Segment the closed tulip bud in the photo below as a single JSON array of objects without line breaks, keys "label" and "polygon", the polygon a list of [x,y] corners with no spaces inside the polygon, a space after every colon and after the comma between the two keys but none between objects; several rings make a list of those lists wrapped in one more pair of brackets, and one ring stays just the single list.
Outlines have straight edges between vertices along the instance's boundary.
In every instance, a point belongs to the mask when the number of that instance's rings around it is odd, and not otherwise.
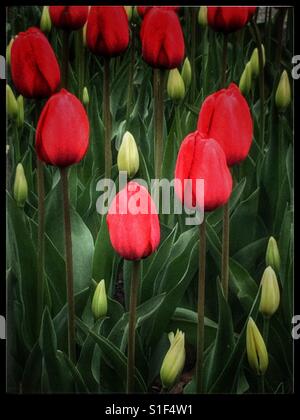
[{"label": "closed tulip bud", "polygon": [[49,11],[51,18],[51,20],[54,26],[66,30],[77,30],[83,27],[87,20],[88,16],[89,6],[50,6]]},{"label": "closed tulip bud", "polygon": [[192,77],[192,73],[190,61],[189,60],[187,56],[182,67],[181,75],[186,89],[190,86]]},{"label": "closed tulip bud", "polygon": [[248,321],[246,333],[246,345],[248,361],[251,368],[255,371],[257,375],[264,375],[268,367],[268,355],[265,343],[260,332],[251,316]]},{"label": "closed tulip bud", "polygon": [[165,356],[161,367],[160,374],[161,381],[164,389],[170,389],[175,383],[180,376],[184,366],[186,353],[185,352],[185,334],[181,331],[177,330],[175,337],[173,332],[169,333],[170,348],[169,349]]},{"label": "closed tulip bud", "polygon": [[241,93],[240,89],[232,82],[228,88],[220,90],[208,96],[203,103],[199,114],[197,126],[198,131],[209,138],[215,139],[220,145],[225,153],[228,167],[244,160],[248,154],[252,143],[253,131],[253,123],[248,103]]},{"label": "closed tulip bud", "polygon": [[249,61],[246,65],[244,70],[241,76],[239,84],[239,87],[242,93],[245,95],[249,94],[249,93],[251,89],[252,81],[251,64]]},{"label": "closed tulip bud", "polygon": [[85,107],[87,107],[89,103],[89,95],[87,87],[85,87],[83,88],[82,101]]},{"label": "closed tulip bud", "polygon": [[284,111],[287,108],[291,101],[291,89],[289,79],[286,70],[284,70],[281,76],[277,89],[275,97],[275,103],[277,107],[280,111]]},{"label": "closed tulip bud", "polygon": [[128,19],[129,23],[131,21],[133,12],[132,9],[134,8],[131,6],[124,6]]},{"label": "closed tulip bud", "polygon": [[51,20],[49,12],[49,6],[44,6],[42,12],[40,23],[40,28],[44,33],[48,34],[51,30]]},{"label": "closed tulip bud", "polygon": [[6,60],[7,66],[9,66],[11,62],[11,51],[12,45],[14,41],[14,38],[12,38],[7,46],[6,51]]},{"label": "closed tulip bud", "polygon": [[266,265],[272,267],[278,274],[280,267],[280,256],[278,248],[277,242],[274,237],[271,236],[269,239],[266,254]]},{"label": "closed tulip bud", "polygon": [[92,301],[92,312],[96,320],[107,315],[107,298],[105,286],[105,281],[102,279],[98,284],[95,290]]},{"label": "closed tulip bud", "polygon": [[22,95],[19,95],[17,99],[18,106],[18,110],[17,123],[18,127],[21,127],[24,123],[24,99]]},{"label": "closed tulip bud", "polygon": [[122,141],[118,154],[117,158],[117,162],[119,171],[126,171],[129,178],[132,178],[137,172],[139,168],[139,155],[136,143],[134,138],[131,133],[127,131],[124,135]]},{"label": "closed tulip bud", "polygon": [[207,17],[207,6],[202,6],[199,8],[198,17],[198,22],[200,26],[205,27],[206,27],[208,22]]},{"label": "closed tulip bud", "polygon": [[169,71],[168,79],[167,84],[167,89],[168,95],[172,100],[176,102],[182,100],[185,94],[185,87],[183,79],[180,74],[177,68],[176,68]]},{"label": "closed tulip bud", "polygon": [[280,293],[277,278],[275,272],[271,266],[268,266],[265,270],[262,277],[261,284],[261,297],[259,309],[262,314],[266,317],[271,317],[277,310],[279,306],[280,300]]},{"label": "closed tulip bud", "polygon": [[[250,60],[252,75],[253,78],[256,78],[259,74],[259,59],[258,50],[259,49],[255,48],[252,53]],[[265,57],[265,51],[264,46],[265,45],[261,44],[262,49],[263,61],[263,68],[265,65],[266,60]]]},{"label": "closed tulip bud", "polygon": [[23,166],[20,162],[17,166],[14,184],[14,197],[19,208],[20,207],[24,207],[28,194],[28,187]]},{"label": "closed tulip bud", "polygon": [[89,143],[89,121],[85,110],[81,102],[75,96],[63,88],[59,93],[52,95],[45,105],[41,113],[36,130],[36,149],[39,159],[48,164],[60,167],[65,167],[79,162],[85,156]]},{"label": "closed tulip bud", "polygon": [[139,260],[145,258],[154,252],[158,247],[160,240],[160,226],[156,206],[146,188],[132,180],[113,199],[107,215],[107,222],[110,239],[113,247],[119,255],[128,260]]},{"label": "closed tulip bud", "polygon": [[8,114],[10,118],[15,119],[18,117],[18,104],[15,96],[10,86],[7,83],[6,88],[6,104],[7,114]]}]

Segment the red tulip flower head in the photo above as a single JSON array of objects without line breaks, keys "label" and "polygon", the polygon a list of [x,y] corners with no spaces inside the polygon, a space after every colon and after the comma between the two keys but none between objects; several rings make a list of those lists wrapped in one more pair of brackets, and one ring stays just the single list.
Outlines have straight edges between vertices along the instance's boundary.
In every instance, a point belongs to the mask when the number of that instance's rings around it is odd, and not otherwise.
[{"label": "red tulip flower head", "polygon": [[207,12],[208,25],[214,30],[218,32],[229,33],[234,32],[243,28],[249,21],[255,12],[257,7],[230,6],[232,7],[220,6],[209,6]]},{"label": "red tulip flower head", "polygon": [[137,6],[137,11],[140,17],[143,18],[148,11],[156,7],[156,8],[160,8],[166,10],[173,11],[177,13],[179,13],[180,9],[180,6]]},{"label": "red tulip flower head", "polygon": [[112,57],[120,55],[127,49],[129,42],[129,31],[128,18],[125,10],[123,6],[92,6],[88,17],[86,37],[87,41],[87,45],[92,52],[99,55],[107,57]]},{"label": "red tulip flower head", "polygon": [[154,7],[149,11],[147,12],[143,20],[141,28],[140,36],[142,44],[142,55],[145,61],[151,66],[155,68],[171,69],[179,66],[183,60],[185,52],[184,40],[182,30],[178,16],[173,10],[166,10],[161,7]]},{"label": "red tulip flower head", "polygon": [[110,238],[112,245],[118,254],[124,258],[130,260],[139,260],[148,256],[156,250],[160,241],[160,228],[159,221],[155,204],[152,199],[146,188],[135,182],[132,181],[127,184],[125,188],[118,193],[113,200],[110,206],[107,217],[107,221]]},{"label": "red tulip flower head", "polygon": [[85,156],[89,142],[89,121],[85,110],[82,104],[75,96],[64,89],[58,93],[53,95],[47,102],[43,109],[38,122],[36,133],[36,149],[39,159],[48,164],[60,167],[65,167],[79,162]]},{"label": "red tulip flower head", "polygon": [[53,50],[45,35],[37,28],[33,27],[24,32],[19,33],[12,44],[11,53],[11,73],[13,82],[18,92],[28,98],[45,98],[50,96],[58,89],[60,82],[60,71],[58,63]]},{"label": "red tulip flower head", "polygon": [[89,7],[87,6],[49,6],[49,11],[51,19],[53,25],[59,28],[67,30],[77,30],[83,27],[87,20]]},{"label": "red tulip flower head", "polygon": [[247,156],[251,146],[253,134],[253,123],[248,103],[236,85],[231,83],[227,89],[220,90],[206,98],[202,106],[200,111],[197,125],[197,129],[208,137],[214,138],[220,145],[223,149],[225,153],[228,165],[231,166],[244,160]]},{"label": "red tulip flower head", "polygon": [[[175,192],[177,196],[186,207],[191,208],[197,207],[198,210],[211,211],[225,204],[229,199],[232,189],[232,178],[226,163],[226,158],[222,149],[216,141],[211,138],[207,138],[197,131],[195,131],[187,136],[182,143],[178,154],[175,171],[175,180],[181,180],[180,184],[175,181]],[[197,180],[204,179],[204,202],[201,201],[201,191],[197,191]],[[186,183],[185,180],[191,180]]]}]

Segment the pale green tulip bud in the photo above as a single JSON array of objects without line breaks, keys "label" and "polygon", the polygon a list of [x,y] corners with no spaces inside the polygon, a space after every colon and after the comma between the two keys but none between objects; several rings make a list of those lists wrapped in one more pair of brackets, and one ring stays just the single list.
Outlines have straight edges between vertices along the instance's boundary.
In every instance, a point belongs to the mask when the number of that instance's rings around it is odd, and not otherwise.
[{"label": "pale green tulip bud", "polygon": [[161,368],[160,372],[160,376],[162,384],[164,389],[170,389],[174,385],[176,381],[180,376],[184,366],[186,353],[185,352],[185,334],[181,331],[177,330],[176,335],[172,332],[168,335],[170,343],[170,347],[164,358]]},{"label": "pale green tulip bud", "polygon": [[277,310],[279,306],[280,300],[280,292],[278,283],[277,278],[275,272],[271,266],[268,266],[265,270],[262,277],[261,284],[261,298],[260,302],[259,311],[266,317],[271,317]]},{"label": "pale green tulip bud", "polygon": [[18,108],[17,125],[19,127],[21,127],[24,123],[24,99],[22,95],[19,95],[17,99]]},{"label": "pale green tulip bud", "polygon": [[82,101],[85,107],[87,107],[89,103],[89,95],[87,87],[85,87],[83,88]]},{"label": "pale green tulip bud", "polygon": [[286,71],[287,70],[284,70],[281,76],[277,89],[275,97],[275,103],[277,107],[280,111],[284,111],[287,108],[291,101],[291,89],[288,75]]},{"label": "pale green tulip bud", "polygon": [[92,312],[96,320],[102,317],[105,317],[107,313],[107,298],[105,286],[105,281],[101,280],[97,286],[94,293],[92,301]]},{"label": "pale green tulip bud", "polygon": [[40,22],[40,28],[42,31],[43,32],[47,34],[51,31],[51,24],[52,26],[51,18],[49,12],[49,6],[44,6],[43,8],[41,17]]},{"label": "pale green tulip bud", "polygon": [[278,247],[277,242],[274,237],[271,236],[269,239],[266,254],[266,265],[271,267],[278,273],[280,269],[280,256]]},{"label": "pale green tulip bud", "polygon": [[198,17],[198,22],[200,26],[205,27],[206,27],[208,22],[207,17],[207,6],[202,6],[199,8]]},{"label": "pale green tulip bud", "polygon": [[191,83],[192,75],[191,65],[189,60],[188,57],[186,57],[182,68],[181,74],[184,84],[184,85],[187,89],[189,87]]},{"label": "pale green tulip bud", "polygon": [[27,182],[24,171],[23,165],[20,162],[17,166],[16,170],[13,193],[14,191],[14,197],[19,208],[20,207],[24,207],[28,194],[28,187]]},{"label": "pale green tulip bud", "polygon": [[130,22],[132,18],[133,11],[132,10],[132,6],[124,6],[128,19],[128,22]]},{"label": "pale green tulip bud", "polygon": [[185,87],[183,79],[180,74],[177,68],[175,68],[169,71],[169,72],[167,84],[167,89],[168,95],[172,100],[176,102],[182,100],[185,94]]},{"label": "pale green tulip bud", "polygon": [[246,333],[246,345],[248,361],[251,368],[255,371],[257,375],[264,375],[268,367],[268,354],[265,343],[260,332],[251,316],[248,321]]},{"label": "pale green tulip bud", "polygon": [[12,45],[14,41],[14,38],[12,38],[7,46],[6,51],[6,60],[7,66],[10,66],[11,58],[11,51]]},{"label": "pale green tulip bud", "polygon": [[10,86],[7,83],[6,88],[6,107],[7,113],[11,119],[17,119],[18,115],[18,104],[15,96]]},{"label": "pale green tulip bud", "polygon": [[[253,78],[256,78],[259,74],[259,61],[258,50],[259,49],[255,48],[252,53],[250,60],[252,73]],[[261,44],[262,49],[263,61],[263,68],[265,65],[266,60],[265,57],[265,51],[264,46],[265,45]]]},{"label": "pale green tulip bud", "polygon": [[136,143],[134,138],[131,133],[127,131],[123,136],[121,145],[118,154],[117,159],[117,163],[119,171],[126,171],[130,179],[138,172],[139,166],[139,155]]},{"label": "pale green tulip bud", "polygon": [[251,66],[250,62],[248,62],[245,67],[240,79],[239,86],[240,89],[244,96],[250,93],[252,82],[252,77]]}]

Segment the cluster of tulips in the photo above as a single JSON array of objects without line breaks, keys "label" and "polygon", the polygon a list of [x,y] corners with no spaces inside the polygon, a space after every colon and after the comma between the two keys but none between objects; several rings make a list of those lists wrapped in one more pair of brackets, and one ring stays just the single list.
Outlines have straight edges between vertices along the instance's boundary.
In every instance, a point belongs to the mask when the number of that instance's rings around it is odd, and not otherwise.
[{"label": "cluster of tulips", "polygon": [[[34,100],[37,108],[35,138],[38,201],[37,284],[37,325],[34,333],[38,336],[45,319],[46,296],[44,267],[45,255],[45,164],[59,168],[63,195],[68,323],[68,342],[69,360],[76,365],[78,358],[76,343],[80,328],[76,326],[76,307],[74,298],[72,240],[72,220],[70,212],[69,168],[83,160],[87,154],[91,129],[88,114],[89,92],[81,82],[77,96],[71,92],[69,60],[72,31],[81,32],[81,46],[75,50],[80,62],[84,60],[85,45],[96,57],[101,57],[103,76],[103,106],[105,178],[111,178],[114,157],[112,152],[111,83],[111,68],[113,60],[125,53],[131,43],[137,42],[137,21],[141,24],[139,34],[142,58],[153,70],[154,130],[154,166],[155,178],[161,179],[163,171],[165,134],[164,121],[164,89],[166,84],[168,97],[176,103],[184,99],[189,88],[194,95],[195,57],[187,58],[185,42],[180,19],[182,8],[175,6],[44,6],[41,18],[40,28],[31,27],[15,36],[8,45],[7,56],[14,88],[20,96],[16,99],[11,87],[7,85],[7,112],[17,126],[24,123],[24,98]],[[210,213],[223,206],[223,224],[220,281],[223,298],[227,305],[229,284],[230,198],[234,187],[233,168],[247,158],[253,141],[254,123],[248,103],[255,78],[263,78],[265,52],[259,38],[255,49],[240,78],[239,86],[228,79],[227,62],[228,36],[251,24],[257,35],[257,27],[253,17],[258,13],[258,7],[200,7],[198,21],[223,37],[224,43],[219,89],[206,97],[198,111],[198,120],[194,130],[182,138],[174,169],[175,189],[176,198],[187,208],[204,214],[199,233],[199,265],[197,307],[196,354],[194,392],[203,393],[204,381],[203,377],[205,330],[206,218]],[[140,262],[156,252],[161,243],[161,225],[159,211],[147,189],[133,178],[139,170],[141,159],[135,139],[127,130],[122,138],[116,161],[119,172],[126,172],[131,181],[111,199],[106,221],[111,245],[119,256],[132,262],[127,340],[125,347],[127,374],[127,393],[137,391],[136,352],[137,307],[139,296]],[[263,377],[268,367],[267,334],[269,319],[277,310],[280,300],[280,292],[277,279],[279,272],[280,258],[276,240],[272,237],[268,244],[266,256],[267,267],[261,281],[260,311],[264,315],[265,325],[263,338],[253,319],[249,317],[245,343],[249,364],[258,375]],[[170,390],[179,379],[186,361],[185,332],[178,328],[176,333],[169,332],[170,347],[162,361],[160,374],[163,391]],[[18,205],[22,210],[28,197],[28,188],[19,150],[16,146],[15,173],[13,195]],[[97,281],[90,304],[95,320],[107,317],[109,303],[104,278]],[[284,70],[275,95],[278,109],[284,111],[292,100],[288,75]],[[47,36],[52,25],[61,33],[61,67]],[[261,95],[260,111],[261,115],[259,134],[264,138],[264,99]],[[132,109],[134,97],[129,79],[128,94],[128,116]],[[204,198],[198,194],[198,180],[204,180]],[[140,202],[147,203],[147,213],[138,209]],[[167,84],[164,76],[169,70]],[[137,205],[132,211],[132,203]]]}]

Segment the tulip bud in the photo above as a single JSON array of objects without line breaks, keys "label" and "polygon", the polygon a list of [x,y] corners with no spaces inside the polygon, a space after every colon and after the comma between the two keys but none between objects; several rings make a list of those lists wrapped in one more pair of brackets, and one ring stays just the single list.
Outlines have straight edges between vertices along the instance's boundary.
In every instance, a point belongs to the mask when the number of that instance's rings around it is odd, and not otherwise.
[{"label": "tulip bud", "polygon": [[205,27],[206,27],[208,22],[207,17],[207,6],[202,6],[199,8],[198,17],[198,22],[200,26]]},{"label": "tulip bud", "polygon": [[14,184],[14,197],[17,203],[18,207],[24,207],[24,205],[28,195],[28,187],[23,166],[20,162],[17,166]]},{"label": "tulip bud", "polygon": [[[252,73],[252,75],[255,79],[258,76],[259,72],[259,61],[258,50],[259,49],[255,48],[252,53],[250,60]],[[265,60],[266,62],[265,55],[265,51],[264,46],[265,45],[261,44],[262,49],[263,61],[263,68],[265,65]]]},{"label": "tulip bud", "polygon": [[17,122],[17,126],[20,127],[24,124],[24,99],[22,95],[19,95],[17,99],[18,109]]},{"label": "tulip bud", "polygon": [[183,79],[185,87],[188,88],[190,85],[192,76],[191,65],[189,60],[188,57],[186,57],[182,68],[181,75],[182,79]]},{"label": "tulip bud", "polygon": [[86,47],[87,46],[86,39],[87,23],[88,22],[86,22],[82,29],[82,39],[84,47]]},{"label": "tulip bud", "polygon": [[126,171],[130,179],[134,176],[137,172],[139,168],[139,155],[136,143],[134,138],[131,133],[127,131],[124,135],[122,141],[118,154],[117,159],[117,163],[119,171]]},{"label": "tulip bud", "polygon": [[12,45],[14,41],[14,38],[11,38],[11,39],[8,45],[7,44],[6,53],[6,60],[7,66],[9,66],[11,61],[11,51]]},{"label": "tulip bud", "polygon": [[251,368],[255,371],[257,375],[264,375],[268,367],[268,355],[266,347],[263,339],[253,319],[250,317],[247,325],[246,336],[246,345],[248,361]]},{"label": "tulip bud", "polygon": [[132,18],[133,11],[132,10],[132,6],[124,6],[128,19],[128,22],[130,22]]},{"label": "tulip bud", "polygon": [[246,65],[244,70],[241,76],[239,84],[239,87],[244,96],[248,94],[249,93],[251,88],[252,80],[251,64],[249,61]]},{"label": "tulip bud", "polygon": [[167,84],[167,88],[168,96],[173,100],[176,102],[182,100],[185,94],[185,87],[183,79],[180,74],[177,68],[175,68],[171,70],[170,69]]},{"label": "tulip bud", "polygon": [[40,28],[42,31],[43,32],[47,34],[51,31],[51,20],[49,12],[49,8],[48,6],[44,6],[43,8],[41,17],[40,22]]},{"label": "tulip bud", "polygon": [[160,372],[160,376],[162,384],[165,389],[170,389],[174,384],[180,375],[183,369],[185,362],[185,337],[182,331],[177,330],[176,335],[172,332],[168,335],[170,343],[170,347],[164,358],[161,368]]},{"label": "tulip bud", "polygon": [[96,319],[106,316],[107,312],[107,298],[105,286],[105,281],[102,279],[98,284],[95,290],[92,301],[92,311],[95,318]]},{"label": "tulip bud", "polygon": [[284,111],[287,108],[291,101],[291,91],[289,79],[286,70],[284,70],[281,76],[277,89],[275,97],[275,103],[277,107],[280,111]]},{"label": "tulip bud", "polygon": [[87,87],[84,87],[82,97],[82,101],[85,107],[87,107],[89,103],[89,95]]},{"label": "tulip bud", "polygon": [[279,272],[280,266],[280,256],[277,243],[274,237],[270,236],[268,244],[266,254],[266,264],[267,266],[271,266],[276,272]]},{"label": "tulip bud", "polygon": [[262,314],[267,317],[271,317],[277,310],[280,302],[280,293],[277,278],[275,273],[272,267],[268,266],[265,270],[262,277],[261,284],[261,297],[259,309]]},{"label": "tulip bud", "polygon": [[6,88],[6,104],[7,114],[8,114],[10,118],[15,119],[18,117],[18,104],[15,96],[10,86],[7,83]]}]

